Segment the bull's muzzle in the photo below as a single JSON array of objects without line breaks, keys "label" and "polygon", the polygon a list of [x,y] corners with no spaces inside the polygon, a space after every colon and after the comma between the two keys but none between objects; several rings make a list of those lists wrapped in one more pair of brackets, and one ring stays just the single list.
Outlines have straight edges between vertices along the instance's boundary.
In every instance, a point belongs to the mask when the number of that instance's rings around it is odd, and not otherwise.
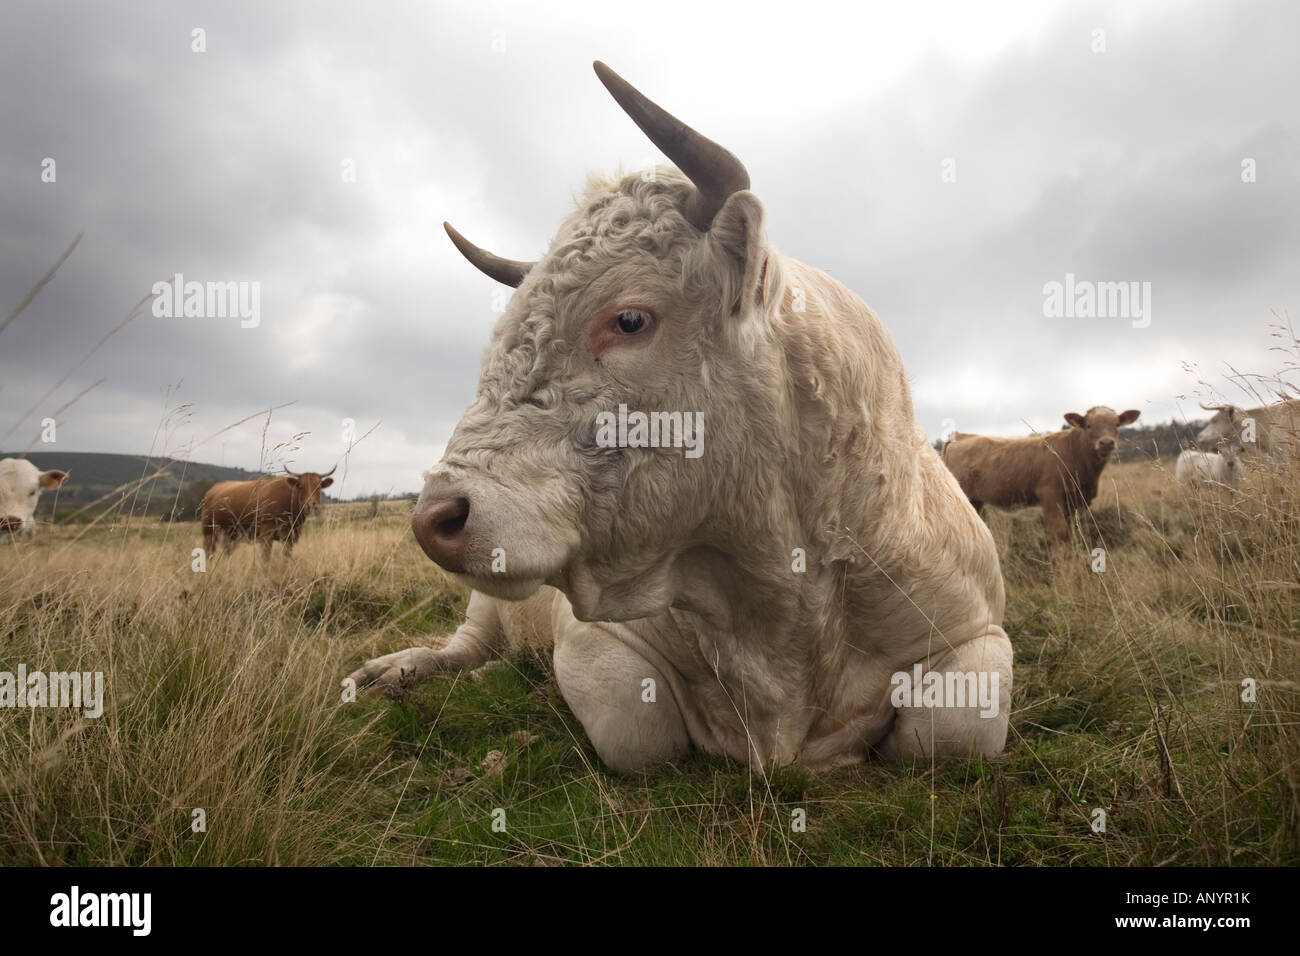
[{"label": "bull's muzzle", "polygon": [[444,569],[454,574],[466,571],[466,555],[470,538],[466,528],[470,512],[470,501],[465,497],[448,495],[425,502],[412,514],[412,528],[417,541],[428,557]]},{"label": "bull's muzzle", "polygon": [[0,532],[6,532],[15,533],[21,530],[24,521],[19,517],[15,516],[5,516],[0,518]]}]

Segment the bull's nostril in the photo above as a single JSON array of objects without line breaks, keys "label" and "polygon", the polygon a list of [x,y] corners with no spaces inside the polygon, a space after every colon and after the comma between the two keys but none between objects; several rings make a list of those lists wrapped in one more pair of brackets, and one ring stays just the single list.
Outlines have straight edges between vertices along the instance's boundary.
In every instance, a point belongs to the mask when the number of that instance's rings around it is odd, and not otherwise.
[{"label": "bull's nostril", "polygon": [[466,569],[465,554],[470,536],[465,531],[470,511],[470,502],[466,497],[450,496],[429,501],[427,507],[412,514],[412,527],[417,541],[428,557],[448,571],[461,572]]},{"label": "bull's nostril", "polygon": [[469,501],[464,498],[455,498],[454,503],[456,511],[436,523],[436,533],[441,536],[450,538],[459,535],[467,523],[470,508]]}]

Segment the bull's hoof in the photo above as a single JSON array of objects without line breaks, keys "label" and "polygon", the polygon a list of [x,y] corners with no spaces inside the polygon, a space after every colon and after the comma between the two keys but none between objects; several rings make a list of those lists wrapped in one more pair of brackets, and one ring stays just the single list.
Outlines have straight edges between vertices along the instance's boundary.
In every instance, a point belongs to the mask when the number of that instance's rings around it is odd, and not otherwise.
[{"label": "bull's hoof", "polygon": [[414,647],[369,660],[349,676],[360,688],[370,688],[384,693],[391,697],[399,697],[410,687],[433,672],[434,650],[424,647]]}]

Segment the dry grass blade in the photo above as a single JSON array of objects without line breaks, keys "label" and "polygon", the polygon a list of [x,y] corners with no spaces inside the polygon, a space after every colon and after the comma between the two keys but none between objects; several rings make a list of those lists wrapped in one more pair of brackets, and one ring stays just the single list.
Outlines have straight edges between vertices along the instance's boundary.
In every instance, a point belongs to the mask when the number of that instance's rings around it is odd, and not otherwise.
[{"label": "dry grass blade", "polygon": [[69,257],[84,236],[84,231],[78,234],[51,268],[33,287],[18,305],[0,324],[0,332],[4,331],[31,303]]}]

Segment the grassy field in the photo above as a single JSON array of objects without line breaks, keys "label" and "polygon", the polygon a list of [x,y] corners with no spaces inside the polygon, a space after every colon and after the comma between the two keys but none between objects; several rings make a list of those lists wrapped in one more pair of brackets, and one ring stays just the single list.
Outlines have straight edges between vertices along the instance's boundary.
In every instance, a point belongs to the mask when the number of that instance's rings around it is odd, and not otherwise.
[{"label": "grassy field", "polygon": [[[1188,495],[1175,486],[1167,463],[1117,463],[1104,474],[1099,501],[1067,555],[1051,553],[1037,511],[989,512],[1008,587],[1007,629],[1017,653],[1009,747],[999,759],[934,765],[868,765],[818,776],[783,768],[765,779],[741,766],[703,757],[633,778],[605,773],[556,689],[546,658],[526,651],[478,674],[441,677],[396,701],[367,695],[345,703],[339,681],[365,658],[443,636],[457,626],[466,598],[413,544],[402,503],[386,503],[375,519],[366,504],[332,506],[309,526],[292,559],[263,563],[252,546],[199,574],[190,569],[198,525],[143,521],[45,528],[36,540],[0,547],[0,669],[104,671],[107,702],[99,720],[60,710],[0,709],[0,864],[899,864],[968,865],[1292,864],[1300,862],[1300,666],[1300,482],[1253,476],[1241,496]],[[1257,681],[1256,701],[1241,700],[1245,678]],[[191,828],[196,807],[207,814],[203,833]],[[1092,829],[1097,808],[1106,811],[1105,833]],[[1104,549],[1105,572],[1093,571],[1097,547]],[[805,832],[791,827],[799,809],[807,816]]]}]

